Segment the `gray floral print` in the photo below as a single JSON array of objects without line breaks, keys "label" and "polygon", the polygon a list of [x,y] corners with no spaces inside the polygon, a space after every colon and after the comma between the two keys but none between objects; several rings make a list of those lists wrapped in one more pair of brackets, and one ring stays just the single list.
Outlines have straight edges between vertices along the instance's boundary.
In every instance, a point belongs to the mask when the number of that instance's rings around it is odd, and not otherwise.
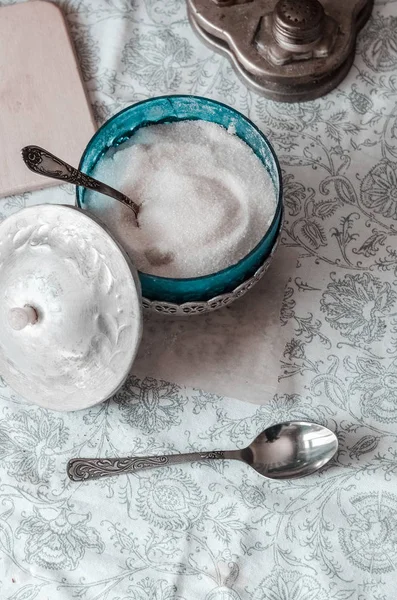
[{"label": "gray floral print", "polygon": [[0,459],[3,465],[7,467],[8,473],[13,475],[18,481],[29,481],[35,484],[48,480],[54,471],[55,466],[54,451],[61,449],[69,436],[62,419],[47,411],[39,409],[37,410],[23,410],[4,419],[0,420]]},{"label": "gray floral print", "polygon": [[241,596],[233,589],[227,586],[220,586],[211,591],[206,597],[205,600],[241,600]]},{"label": "gray floral print", "polygon": [[253,596],[253,600],[329,600],[329,596],[314,577],[305,575],[297,571],[286,571],[282,570],[263,580],[256,591]]},{"label": "gray floral print", "polygon": [[293,339],[289,342],[287,342],[283,355],[290,360],[296,359],[303,359],[305,356],[305,346],[302,340]]},{"label": "gray floral print", "polygon": [[26,559],[29,563],[33,563],[48,569],[76,569],[87,549],[93,549],[100,553],[104,551],[104,545],[95,529],[86,525],[91,518],[90,514],[78,514],[65,509],[59,510],[50,507],[42,509],[34,508],[34,514],[23,519],[16,534],[25,534],[27,538],[25,544],[25,551]]},{"label": "gray floral print", "polygon": [[284,172],[283,175],[284,202],[291,216],[297,216],[300,212],[302,208],[302,202],[306,196],[306,192],[305,188],[302,183],[296,181],[293,174],[288,174]]},{"label": "gray floral print", "polygon": [[138,509],[142,517],[151,524],[164,529],[186,529],[201,518],[205,509],[206,502],[200,490],[191,477],[187,475],[181,470],[170,469],[166,468],[155,472],[148,478],[141,478],[138,493]]},{"label": "gray floral print", "polygon": [[286,130],[303,131],[307,128],[316,127],[321,110],[320,106],[317,102],[297,103],[289,105],[288,110],[288,119],[285,119],[285,108],[282,103],[268,101],[265,103],[263,99],[258,99],[258,105],[263,111],[263,120],[270,125]]},{"label": "gray floral print", "polygon": [[186,401],[181,393],[181,388],[177,385],[153,379],[148,377],[141,381],[134,377],[130,377],[121,391],[116,395],[114,399],[120,406],[124,420],[128,423],[139,427],[144,432],[149,434],[167,429],[178,424],[178,419]]},{"label": "gray floral print", "polygon": [[176,586],[169,585],[166,580],[155,581],[148,578],[144,578],[136,584],[128,588],[128,596],[126,596],[121,600],[184,600],[181,595],[176,595],[177,590]]},{"label": "gray floral print", "polygon": [[352,382],[351,391],[360,390],[360,396],[361,408],[363,416],[370,416],[380,422],[393,422],[397,421],[397,361],[393,360],[389,366],[387,366],[376,359],[357,359],[357,376]]},{"label": "gray floral print", "polygon": [[353,446],[349,448],[349,454],[350,458],[357,460],[364,454],[372,452],[378,447],[380,437],[369,434],[364,436],[357,442]]},{"label": "gray floral print", "polygon": [[294,308],[296,303],[293,297],[294,290],[291,286],[287,286],[285,290],[283,299],[282,304],[280,310],[280,321],[283,326],[287,325],[288,321],[294,317]]},{"label": "gray floral print", "polygon": [[383,72],[392,71],[397,64],[397,17],[393,16],[387,17],[380,15],[376,15],[371,21],[364,33],[361,47],[364,60],[367,66],[378,72]]},{"label": "gray floral print", "polygon": [[326,320],[333,327],[338,330],[351,341],[360,344],[381,340],[384,335],[386,328],[385,318],[391,311],[397,297],[396,293],[392,288],[390,283],[384,283],[378,278],[369,273],[354,275],[346,274],[343,279],[336,279],[328,285],[321,301],[321,309],[326,315]]},{"label": "gray floral print", "polygon": [[351,91],[348,96],[352,108],[357,114],[364,115],[370,112],[373,108],[373,101],[365,94],[358,90],[357,84],[353,84]]},{"label": "gray floral print", "polygon": [[176,91],[181,81],[180,67],[186,64],[191,55],[191,48],[188,41],[169,31],[164,31],[154,34],[139,35],[126,44],[123,52],[122,61],[125,67],[125,72],[130,73],[146,84],[149,90],[164,92]]},{"label": "gray floral print", "polygon": [[261,419],[265,425],[273,423],[281,423],[290,419],[303,420],[312,418],[314,413],[310,403],[306,402],[304,398],[298,394],[286,394],[282,395],[276,394],[270,402],[260,408],[257,414],[257,420]]},{"label": "gray floral print", "polygon": [[83,31],[74,36],[74,42],[78,56],[80,68],[85,81],[89,81],[98,72],[99,54],[99,45],[96,39],[91,36],[87,31]]},{"label": "gray floral print", "polygon": [[355,512],[349,518],[349,528],[339,528],[339,538],[342,549],[346,557],[352,564],[361,569],[373,573],[384,573],[397,570],[397,496],[387,492],[370,492],[356,495],[350,501],[351,505]]},{"label": "gray floral print", "polygon": [[375,214],[379,214],[397,221],[397,163],[391,163],[387,161],[383,161],[373,167],[362,183],[361,190],[363,204],[368,208],[374,211]]}]

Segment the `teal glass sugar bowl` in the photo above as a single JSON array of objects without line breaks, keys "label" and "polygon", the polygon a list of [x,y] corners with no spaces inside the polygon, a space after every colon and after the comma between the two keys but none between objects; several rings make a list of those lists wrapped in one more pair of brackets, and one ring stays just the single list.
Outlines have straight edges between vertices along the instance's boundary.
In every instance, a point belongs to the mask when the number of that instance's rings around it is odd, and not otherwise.
[{"label": "teal glass sugar bowl", "polygon": [[[216,272],[204,276],[178,279],[158,276],[139,272],[144,307],[161,313],[186,315],[208,312],[229,304],[249,290],[264,274],[270,262],[278,241],[283,215],[281,174],[278,160],[272,147],[262,132],[246,117],[234,109],[216,101],[200,97],[183,95],[172,95],[153,98],[135,104],[123,110],[112,117],[97,131],[88,144],[82,156],[79,169],[90,175],[97,164],[109,150],[130,139],[139,128],[155,124],[187,120],[202,120],[215,123],[227,129],[233,127],[234,133],[251,148],[260,160],[267,171],[273,184],[277,203],[273,220],[260,241],[249,253],[236,263]],[[80,208],[85,209],[98,217],[95,202],[84,188],[77,187],[77,203]]]}]

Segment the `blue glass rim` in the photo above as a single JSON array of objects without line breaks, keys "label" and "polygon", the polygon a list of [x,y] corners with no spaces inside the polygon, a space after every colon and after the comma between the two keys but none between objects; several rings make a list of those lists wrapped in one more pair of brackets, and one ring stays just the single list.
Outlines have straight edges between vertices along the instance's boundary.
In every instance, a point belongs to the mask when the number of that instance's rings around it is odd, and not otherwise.
[{"label": "blue glass rim", "polygon": [[[279,230],[283,211],[282,199],[283,195],[283,184],[280,164],[273,147],[267,137],[250,119],[234,108],[224,103],[205,97],[187,94],[167,94],[167,95],[151,97],[128,106],[107,119],[90,139],[86,146],[79,163],[79,169],[81,171],[88,148],[100,136],[101,132],[122,115],[132,110],[136,107],[153,102],[153,101],[173,99],[196,99],[212,105],[219,106],[234,114],[237,118],[242,119],[253,129],[258,133],[265,143],[269,150],[275,165],[278,179],[278,196],[276,199],[276,208],[274,216],[267,230],[253,249],[236,263],[230,265],[221,270],[197,277],[181,278],[177,278],[165,277],[151,274],[138,270],[138,273],[142,275],[148,280],[159,282],[199,282],[215,276],[225,274],[235,268],[242,263],[250,259],[251,256],[255,254],[277,222],[279,222],[278,230]],[[82,209],[81,198],[85,191],[81,186],[77,186],[76,190],[77,206]],[[131,136],[140,128],[152,124],[143,122],[142,124],[134,129],[130,132]],[[112,146],[108,146],[103,149],[102,157]],[[261,159],[260,159],[265,169],[266,168]],[[161,122],[167,122],[166,119]]]}]

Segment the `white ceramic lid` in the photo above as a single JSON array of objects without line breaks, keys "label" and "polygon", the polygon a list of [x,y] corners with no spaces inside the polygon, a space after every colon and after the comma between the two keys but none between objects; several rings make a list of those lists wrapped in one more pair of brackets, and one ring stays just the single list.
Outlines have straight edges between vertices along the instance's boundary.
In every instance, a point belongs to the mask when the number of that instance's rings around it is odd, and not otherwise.
[{"label": "white ceramic lid", "polygon": [[87,214],[72,207],[57,205],[40,205],[25,209],[9,217],[0,224],[0,375],[19,394],[33,403],[55,410],[75,410],[91,406],[112,396],[123,383],[130,370],[140,342],[142,331],[142,315],[140,285],[136,271],[118,245],[102,226]]}]

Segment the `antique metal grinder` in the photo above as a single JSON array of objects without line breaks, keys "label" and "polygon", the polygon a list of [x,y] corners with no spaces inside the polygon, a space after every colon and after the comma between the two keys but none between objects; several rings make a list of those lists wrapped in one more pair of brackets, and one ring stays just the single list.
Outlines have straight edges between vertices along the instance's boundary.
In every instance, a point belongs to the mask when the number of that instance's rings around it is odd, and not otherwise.
[{"label": "antique metal grinder", "polygon": [[326,94],[338,85],[347,74],[353,62],[357,35],[370,16],[373,6],[373,0],[288,0],[187,0],[189,17],[193,27],[203,40],[214,49],[228,56],[244,83],[268,98],[282,102],[295,102],[311,100]]}]

